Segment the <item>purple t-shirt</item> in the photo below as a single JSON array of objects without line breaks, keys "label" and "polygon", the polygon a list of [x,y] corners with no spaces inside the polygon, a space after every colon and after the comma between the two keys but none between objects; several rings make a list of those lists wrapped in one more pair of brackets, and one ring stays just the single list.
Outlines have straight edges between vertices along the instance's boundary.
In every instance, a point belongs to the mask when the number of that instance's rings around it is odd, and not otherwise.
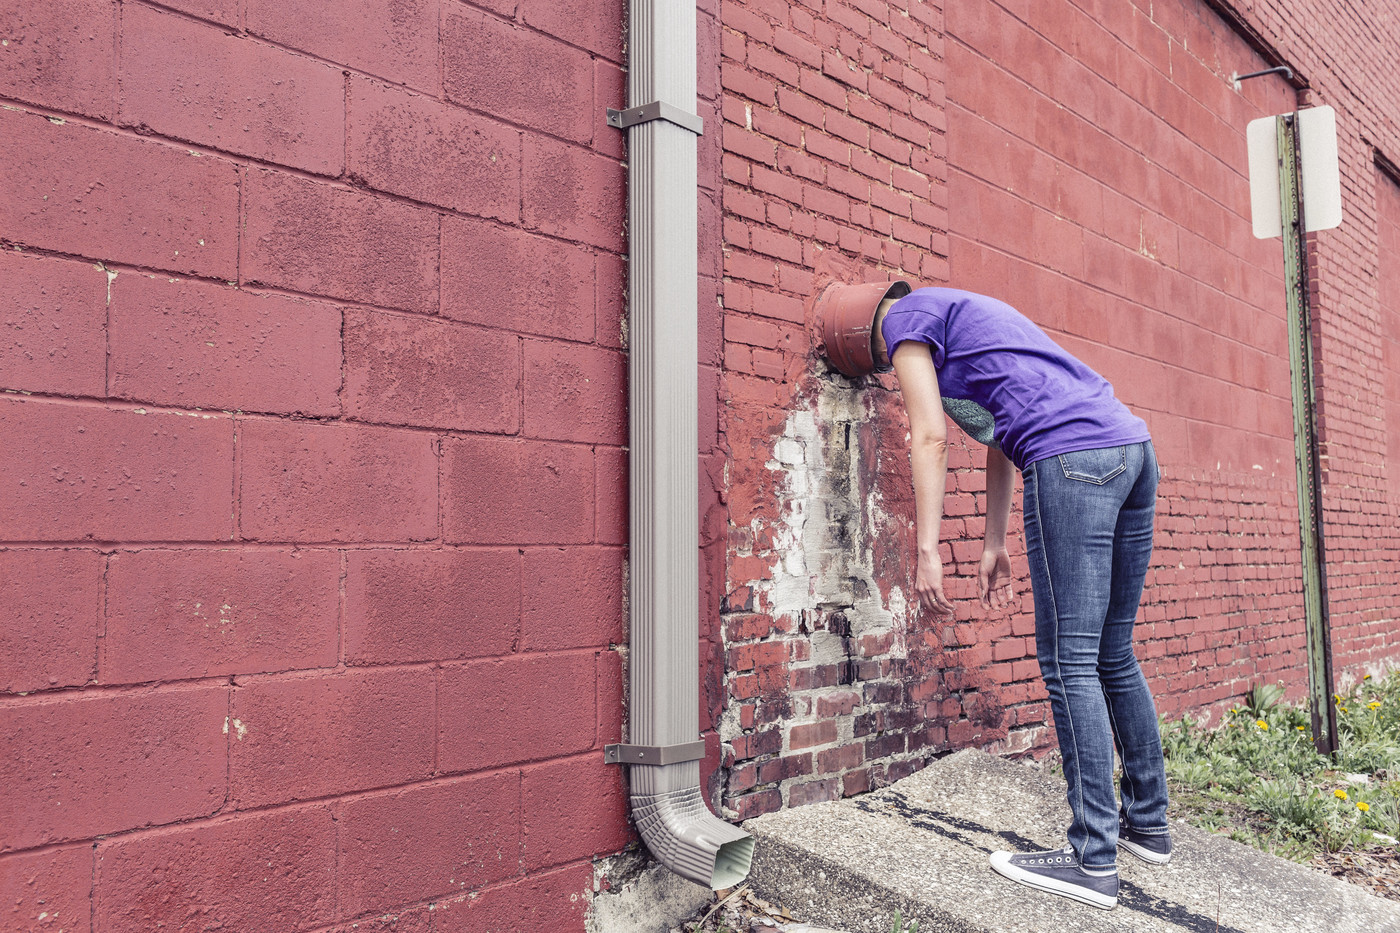
[{"label": "purple t-shirt", "polygon": [[952,415],[961,401],[982,407],[992,418],[991,438],[1021,470],[1037,460],[1073,451],[1123,445],[1150,440],[1147,425],[1115,398],[1111,384],[1051,340],[1041,329],[1011,306],[990,297],[950,288],[921,288],[893,303],[881,327],[891,358],[899,343],[910,340],[929,345],[945,407]]}]

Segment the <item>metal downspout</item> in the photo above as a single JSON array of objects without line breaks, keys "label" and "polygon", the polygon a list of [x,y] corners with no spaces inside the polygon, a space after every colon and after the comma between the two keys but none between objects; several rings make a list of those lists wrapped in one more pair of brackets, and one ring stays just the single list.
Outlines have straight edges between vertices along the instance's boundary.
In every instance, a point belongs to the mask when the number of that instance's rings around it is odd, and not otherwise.
[{"label": "metal downspout", "polygon": [[633,818],[650,852],[676,874],[713,888],[733,887],[748,875],[754,844],[751,835],[715,817],[707,808],[700,790],[699,696],[698,469],[697,203],[696,16],[693,0],[630,0],[629,110],[608,115],[612,124],[628,130],[630,316],[630,744],[608,748],[608,760],[629,764]]}]

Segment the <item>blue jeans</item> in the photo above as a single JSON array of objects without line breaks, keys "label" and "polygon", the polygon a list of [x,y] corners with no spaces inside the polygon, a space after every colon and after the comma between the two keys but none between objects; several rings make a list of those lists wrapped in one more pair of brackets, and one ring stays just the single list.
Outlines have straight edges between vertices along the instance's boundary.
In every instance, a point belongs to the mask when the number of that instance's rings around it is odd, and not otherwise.
[{"label": "blue jeans", "polygon": [[[1074,452],[1030,463],[1024,471],[1024,522],[1035,607],[1037,657],[1049,697],[1062,756],[1072,820],[1067,837],[1086,869],[1105,869],[1115,867],[1119,812],[1136,831],[1166,832],[1167,793],[1163,757],[1154,702],[1132,648],[1133,627],[1152,550],[1158,466],[1150,441],[1131,445]],[[1121,809],[1116,805],[1113,783],[1115,746],[1122,764]]]}]

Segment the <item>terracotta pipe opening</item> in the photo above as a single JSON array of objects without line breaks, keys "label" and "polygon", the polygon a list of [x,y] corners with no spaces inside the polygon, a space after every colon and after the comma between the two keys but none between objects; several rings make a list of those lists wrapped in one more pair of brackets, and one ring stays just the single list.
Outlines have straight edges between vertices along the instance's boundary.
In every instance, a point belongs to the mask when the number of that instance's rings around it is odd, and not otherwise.
[{"label": "terracotta pipe opening", "polygon": [[886,282],[830,285],[819,298],[816,309],[821,325],[826,357],[835,368],[846,376],[856,378],[876,372],[873,326],[876,312],[881,302],[888,298],[897,299],[909,294],[913,287],[904,279]]}]

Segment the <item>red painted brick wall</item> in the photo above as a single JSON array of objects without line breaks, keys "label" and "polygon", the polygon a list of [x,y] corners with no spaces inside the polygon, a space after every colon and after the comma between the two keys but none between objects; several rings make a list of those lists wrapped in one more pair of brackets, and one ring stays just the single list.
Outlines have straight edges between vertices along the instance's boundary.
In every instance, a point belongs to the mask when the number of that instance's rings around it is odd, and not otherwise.
[{"label": "red painted brick wall", "polygon": [[626,519],[623,139],[602,118],[622,98],[622,2],[362,0],[337,4],[259,0],[81,0],[47,5],[0,0],[0,690],[0,931],[271,930],[580,930],[595,857],[630,843],[622,771],[602,765],[601,745],[620,736]]},{"label": "red painted brick wall", "polygon": [[[1198,710],[1238,697],[1251,683],[1284,677],[1296,686],[1302,669],[1301,610],[1289,379],[1280,244],[1252,238],[1244,139],[1248,120],[1293,108],[1292,96],[1280,78],[1262,79],[1235,93],[1228,75],[1268,66],[1213,13],[1192,4],[975,4],[960,7],[950,18],[950,135],[953,277],[962,284],[1003,294],[1114,383],[1120,398],[1150,422],[1163,471],[1156,549],[1138,635],[1139,653],[1164,713]],[[1030,704],[1016,709],[1016,725],[1046,721],[1043,693],[1033,677],[1023,686]]]},{"label": "red painted brick wall", "polygon": [[1023,544],[1012,528],[1022,598],[1017,611],[985,617],[972,601],[984,506],[980,450],[955,442],[943,555],[962,605],[952,625],[932,621],[909,607],[912,516],[904,425],[890,376],[852,384],[822,362],[811,297],[827,282],[898,277],[983,290],[1011,301],[1116,384],[1120,396],[1150,422],[1164,471],[1156,550],[1141,618],[1139,651],[1164,713],[1215,711],[1257,682],[1283,680],[1296,698],[1305,682],[1290,395],[1280,243],[1251,237],[1244,132],[1249,119],[1293,109],[1297,96],[1280,77],[1232,87],[1229,76],[1266,67],[1264,48],[1288,61],[1310,86],[1302,102],[1338,108],[1346,223],[1313,239],[1333,647],[1341,684],[1397,663],[1397,497],[1384,413],[1394,410],[1393,302],[1387,296],[1397,201],[1393,179],[1373,167],[1377,150],[1393,164],[1400,146],[1395,27],[1328,4],[1257,3],[1242,15],[1194,0],[983,0],[946,6],[878,0],[783,3],[724,3],[725,343],[722,424],[729,449],[729,571],[723,635],[728,664],[720,729],[732,767],[721,802],[739,816],[860,791],[918,768],[933,754],[970,743],[1013,752],[1053,742],[1035,660]]}]

